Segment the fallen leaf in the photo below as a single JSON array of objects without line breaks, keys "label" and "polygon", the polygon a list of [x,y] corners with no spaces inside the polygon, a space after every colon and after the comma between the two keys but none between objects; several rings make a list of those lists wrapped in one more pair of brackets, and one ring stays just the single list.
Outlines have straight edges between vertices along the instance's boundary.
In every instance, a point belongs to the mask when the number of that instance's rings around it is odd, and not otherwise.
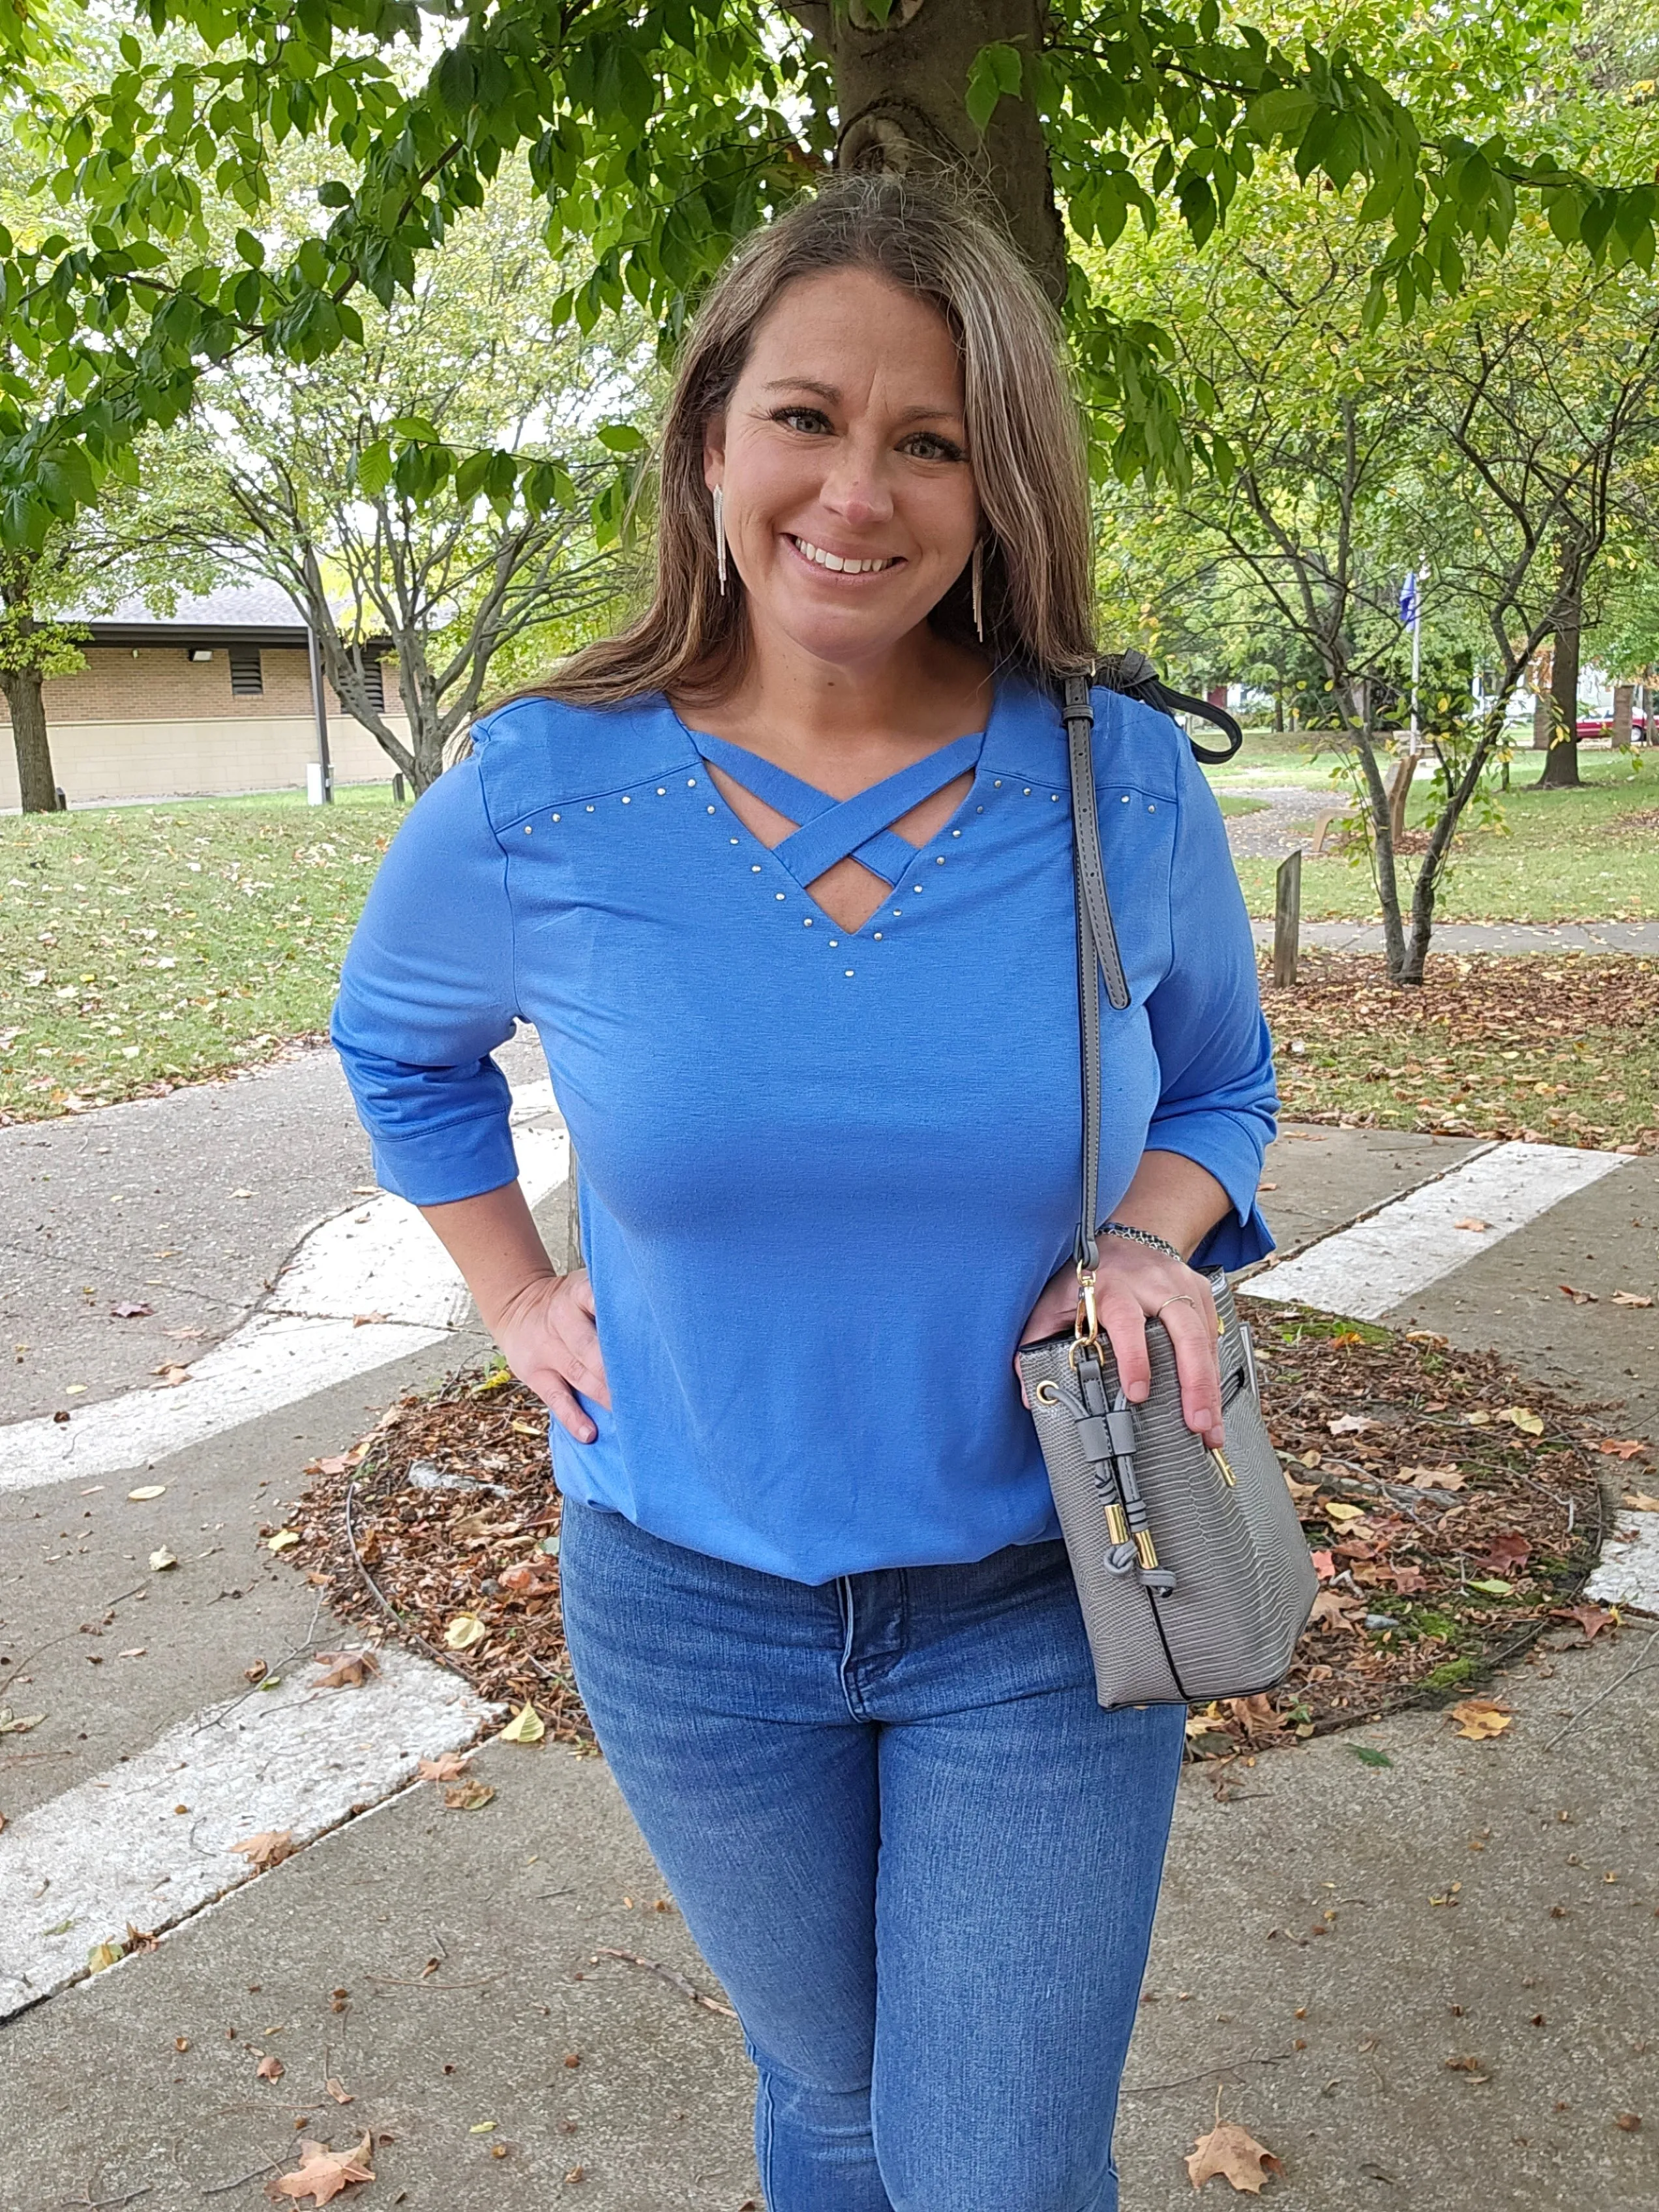
[{"label": "fallen leaf", "polygon": [[364,1650],[353,1652],[316,1654],[316,1663],[328,1670],[313,1680],[312,1686],[317,1688],[340,1688],[362,1686],[380,1671],[379,1662],[371,1650]]},{"label": "fallen leaf", "polygon": [[350,2185],[375,2179],[368,2162],[372,2139],[367,2132],[354,2151],[335,2154],[319,2142],[303,2138],[299,2147],[301,2163],[296,2170],[266,2184],[266,2194],[272,2201],[297,2200],[309,2197],[318,2207],[327,2203]]},{"label": "fallen leaf", "polygon": [[1316,1482],[1304,1483],[1297,1480],[1285,1473],[1285,1481],[1293,1498],[1298,1504],[1320,1495],[1320,1485]]},{"label": "fallen leaf", "polygon": [[1450,1717],[1458,1723],[1458,1735],[1473,1741],[1481,1741],[1498,1736],[1510,1726],[1514,1717],[1512,1710],[1488,1699],[1477,1698],[1463,1700],[1450,1709]]},{"label": "fallen leaf", "polygon": [[1622,2112],[1615,2116],[1614,2124],[1625,2132],[1634,2132],[1639,2130],[1642,2124],[1640,2116],[1633,2112]]},{"label": "fallen leaf", "polygon": [[449,1782],[460,1777],[466,1772],[468,1754],[447,1751],[435,1759],[422,1758],[418,1763],[417,1772],[418,1778],[436,1782]]},{"label": "fallen leaf", "polygon": [[1480,1559],[1480,1565],[1492,1567],[1501,1574],[1523,1570],[1530,1557],[1531,1547],[1528,1540],[1517,1534],[1509,1532],[1494,1534],[1489,1540]]},{"label": "fallen leaf", "polygon": [[538,1743],[545,1737],[546,1726],[532,1703],[527,1702],[516,1711],[512,1718],[500,1731],[500,1741],[528,1746]]},{"label": "fallen leaf", "polygon": [[1456,1230],[1474,1232],[1485,1231],[1492,1226],[1488,1222],[1475,1217],[1467,1217],[1456,1220],[1454,1224]]},{"label": "fallen leaf", "polygon": [[1620,1290],[1612,1293],[1612,1303],[1621,1307],[1644,1309],[1653,1307],[1654,1300],[1651,1296],[1636,1294]]},{"label": "fallen leaf", "polygon": [[245,1856],[254,1870],[262,1872],[275,1867],[294,1853],[295,1848],[290,1831],[268,1831],[260,1832],[229,1847],[233,1853]]},{"label": "fallen leaf", "polygon": [[88,1972],[95,1974],[116,1964],[125,1955],[124,1946],[118,1942],[105,1942],[89,1948],[88,1957]]},{"label": "fallen leaf", "polygon": [[256,2078],[273,2082],[279,2081],[283,2076],[286,2069],[281,2058],[274,2054],[266,2054],[260,2058],[256,2068]]},{"label": "fallen leaf", "polygon": [[509,1566],[501,1573],[498,1578],[501,1589],[518,1595],[532,1595],[552,1593],[557,1587],[556,1579],[539,1563],[525,1562]]},{"label": "fallen leaf", "polygon": [[177,1558],[164,1547],[150,1553],[148,1556],[148,1565],[151,1571],[159,1572],[175,1568],[178,1565]]},{"label": "fallen leaf", "polygon": [[1380,1748],[1370,1745],[1350,1743],[1346,1747],[1352,1755],[1369,1766],[1378,1768],[1391,1768],[1394,1763],[1390,1756]]},{"label": "fallen leaf", "polygon": [[0,1707],[0,1735],[14,1733],[25,1733],[38,1726],[46,1717],[43,1713],[27,1717],[15,1714],[9,1708]]},{"label": "fallen leaf", "polygon": [[1427,1584],[1425,1571],[1414,1566],[1402,1564],[1395,1565],[1389,1570],[1395,1590],[1401,1595],[1415,1594],[1424,1589]]},{"label": "fallen leaf", "polygon": [[1270,2173],[1283,2172],[1281,2161],[1235,2123],[1221,2123],[1197,2140],[1194,2149],[1184,2160],[1195,2191],[1214,2176],[1224,2178],[1237,2193],[1260,2193]]},{"label": "fallen leaf", "polygon": [[282,1553],[296,1547],[301,1541],[299,1532],[291,1528],[279,1528],[266,1540],[267,1547],[275,1553]]},{"label": "fallen leaf", "polygon": [[1586,1601],[1572,1606],[1553,1609],[1553,1617],[1573,1620],[1579,1626],[1587,1642],[1591,1641],[1602,1628],[1616,1623],[1618,1617],[1615,1612]]},{"label": "fallen leaf", "polygon": [[261,1682],[268,1672],[267,1663],[264,1658],[258,1658],[243,1670],[245,1680],[255,1684]]},{"label": "fallen leaf", "polygon": [[1598,1295],[1562,1283],[1558,1285],[1559,1291],[1577,1306],[1599,1302]]},{"label": "fallen leaf", "polygon": [[128,1319],[150,1316],[154,1311],[153,1306],[148,1304],[128,1301],[121,1301],[109,1308],[110,1317],[120,1319]]},{"label": "fallen leaf", "polygon": [[1506,1420],[1517,1429],[1527,1434],[1536,1436],[1543,1433],[1545,1425],[1540,1416],[1525,1407],[1516,1406],[1504,1408],[1498,1418]]},{"label": "fallen leaf", "polygon": [[1597,1449],[1602,1455],[1617,1456],[1622,1461],[1627,1461],[1644,1452],[1648,1448],[1646,1440],[1640,1438],[1620,1440],[1605,1438],[1599,1441]]},{"label": "fallen leaf", "polygon": [[1313,1549],[1310,1555],[1318,1579],[1322,1582],[1333,1579],[1336,1572],[1334,1554],[1328,1549]]},{"label": "fallen leaf", "polygon": [[165,1363],[150,1371],[161,1379],[157,1387],[171,1388],[177,1387],[189,1377],[190,1370],[187,1366],[170,1362]]},{"label": "fallen leaf", "polygon": [[147,1502],[164,1495],[167,1486],[163,1485],[143,1485],[131,1490],[126,1493],[129,1502]]},{"label": "fallen leaf", "polygon": [[388,1317],[384,1312],[374,1311],[353,1316],[353,1327],[356,1328],[385,1322]]},{"label": "fallen leaf", "polygon": [[1333,1419],[1327,1424],[1329,1433],[1334,1436],[1361,1434],[1381,1425],[1374,1417],[1360,1414],[1345,1413]]},{"label": "fallen leaf", "polygon": [[470,2125],[469,2133],[475,2135],[491,2133],[495,2131],[499,2124],[496,2120],[491,2119]]},{"label": "fallen leaf", "polygon": [[1496,1577],[1471,1578],[1466,1587],[1491,1595],[1503,1596],[1512,1594],[1513,1585],[1510,1581]]},{"label": "fallen leaf", "polygon": [[329,2076],[325,2082],[325,2089],[328,2095],[337,2103],[343,2106],[356,2100],[353,2093],[348,2093],[337,2077]]},{"label": "fallen leaf", "polygon": [[472,1649],[484,1640],[489,1632],[484,1622],[473,1614],[464,1613],[453,1617],[446,1628],[445,1641],[447,1647],[454,1652]]},{"label": "fallen leaf", "polygon": [[1624,1492],[1622,1502],[1625,1507],[1632,1510],[1648,1512],[1659,1512],[1659,1498],[1641,1491]]},{"label": "fallen leaf", "polygon": [[146,1952],[160,1948],[160,1937],[153,1931],[142,1931],[130,1922],[126,1925],[126,1948],[129,1952]]},{"label": "fallen leaf", "polygon": [[1322,1589],[1317,1592],[1309,1617],[1310,1627],[1326,1625],[1340,1627],[1353,1626],[1352,1615],[1358,1610],[1359,1601],[1332,1589]]},{"label": "fallen leaf", "polygon": [[1351,1523],[1364,1516],[1366,1509],[1340,1500],[1327,1500],[1323,1509],[1328,1519],[1340,1525]]},{"label": "fallen leaf", "polygon": [[492,1787],[474,1778],[469,1778],[444,1790],[444,1802],[447,1809],[471,1810],[480,1809],[494,1800],[496,1792]]},{"label": "fallen leaf", "polygon": [[1455,1462],[1438,1465],[1407,1466],[1401,1468],[1399,1478],[1401,1484],[1425,1489],[1438,1488],[1454,1491],[1464,1486],[1467,1477],[1460,1472]]}]

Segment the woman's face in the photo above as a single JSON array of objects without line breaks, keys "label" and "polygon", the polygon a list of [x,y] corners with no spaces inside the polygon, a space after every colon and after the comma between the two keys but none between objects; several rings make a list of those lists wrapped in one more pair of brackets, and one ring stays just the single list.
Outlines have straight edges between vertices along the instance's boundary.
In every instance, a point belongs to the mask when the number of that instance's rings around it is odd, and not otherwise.
[{"label": "woman's face", "polygon": [[878,658],[921,623],[969,562],[979,526],[978,501],[966,447],[962,373],[951,331],[936,309],[871,272],[843,269],[796,281],[763,320],[724,416],[711,422],[705,441],[705,481],[722,487],[729,559],[742,578],[757,638],[770,635],[825,661],[851,665]]}]

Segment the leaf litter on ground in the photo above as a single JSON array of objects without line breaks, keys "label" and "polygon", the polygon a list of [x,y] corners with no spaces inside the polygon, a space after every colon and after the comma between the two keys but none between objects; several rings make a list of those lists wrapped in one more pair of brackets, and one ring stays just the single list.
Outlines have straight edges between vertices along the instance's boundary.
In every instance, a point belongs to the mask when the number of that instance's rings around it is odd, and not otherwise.
[{"label": "leaf litter on ground", "polygon": [[[1454,1350],[1428,1332],[1403,1334],[1285,1305],[1253,1312],[1266,1410],[1322,1579],[1320,1603],[1285,1683],[1267,1696],[1208,1704],[1188,1720],[1188,1748],[1199,1758],[1226,1758],[1294,1744],[1414,1703],[1450,1702],[1545,1630],[1586,1640],[1597,1631],[1568,1612],[1599,1552],[1602,1522],[1595,1459],[1610,1446],[1587,1409],[1519,1376],[1492,1354]],[[574,1682],[559,1611],[558,1496],[549,1469],[544,1410],[531,1392],[495,1365],[457,1374],[430,1395],[405,1397],[357,1447],[313,1462],[310,1483],[292,1520],[301,1540],[288,1555],[351,1620],[410,1638],[465,1676],[482,1697],[534,1712],[548,1740],[592,1751],[593,1735]],[[454,1810],[488,1803],[460,1764],[424,1761],[422,1777],[461,1790]],[[1480,1563],[1508,1561],[1501,1577]]]}]

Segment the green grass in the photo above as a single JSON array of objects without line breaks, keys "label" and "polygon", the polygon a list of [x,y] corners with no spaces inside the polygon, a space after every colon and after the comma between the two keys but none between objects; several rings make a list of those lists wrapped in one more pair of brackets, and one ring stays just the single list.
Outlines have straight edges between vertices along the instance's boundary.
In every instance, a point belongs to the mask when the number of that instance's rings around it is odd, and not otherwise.
[{"label": "green grass", "polygon": [[27,1121],[143,1092],[159,1085],[198,1079],[269,1057],[284,1040],[325,1029],[343,953],[374,870],[402,815],[383,785],[343,791],[331,809],[310,809],[286,795],[8,817],[0,822],[0,1117]]},{"label": "green grass", "polygon": [[[1535,792],[1536,757],[1528,753],[1516,759],[1510,793],[1495,793],[1502,821],[1468,828],[1458,838],[1437,907],[1437,920],[1545,921],[1659,918],[1659,830],[1619,830],[1618,817],[1659,808],[1659,769],[1638,754],[1636,766],[1604,756],[1584,758],[1585,789],[1565,792]],[[1304,920],[1374,920],[1379,910],[1368,866],[1337,856],[1303,861],[1302,910]],[[1273,860],[1241,857],[1237,865],[1252,915],[1266,919],[1273,914]],[[1426,810],[1426,787],[1419,784],[1408,816],[1408,827],[1421,827]],[[1402,855],[1402,904],[1407,902],[1419,859]]]},{"label": "green grass", "polygon": [[1224,792],[1218,795],[1218,806],[1223,816],[1230,818],[1247,816],[1268,810],[1266,801],[1229,794]]}]

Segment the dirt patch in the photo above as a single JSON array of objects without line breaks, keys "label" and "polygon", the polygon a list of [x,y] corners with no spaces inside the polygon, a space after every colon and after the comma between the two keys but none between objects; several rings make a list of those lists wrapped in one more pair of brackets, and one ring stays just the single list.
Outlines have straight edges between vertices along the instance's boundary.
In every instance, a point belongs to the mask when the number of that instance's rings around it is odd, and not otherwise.
[{"label": "dirt patch", "polygon": [[[1230,1756],[1327,1732],[1407,1704],[1460,1692],[1553,1622],[1572,1638],[1598,1632],[1607,1616],[1565,1614],[1600,1547],[1601,1524],[1596,1429],[1580,1407],[1517,1376],[1491,1355],[1453,1352],[1443,1342],[1280,1308],[1251,1319],[1263,1357],[1264,1403],[1322,1572],[1321,1617],[1304,1637],[1290,1677],[1273,1695],[1207,1706],[1188,1728],[1195,1756]],[[586,1747],[592,1735],[570,1671],[559,1608],[558,1501],[549,1468],[545,1408],[500,1368],[458,1375],[431,1397],[407,1397],[350,1450],[314,1462],[294,1522],[301,1540],[288,1555],[345,1615],[426,1650],[489,1698],[534,1703],[553,1739]],[[1628,1471],[1632,1482],[1651,1480],[1644,1463]]]}]

